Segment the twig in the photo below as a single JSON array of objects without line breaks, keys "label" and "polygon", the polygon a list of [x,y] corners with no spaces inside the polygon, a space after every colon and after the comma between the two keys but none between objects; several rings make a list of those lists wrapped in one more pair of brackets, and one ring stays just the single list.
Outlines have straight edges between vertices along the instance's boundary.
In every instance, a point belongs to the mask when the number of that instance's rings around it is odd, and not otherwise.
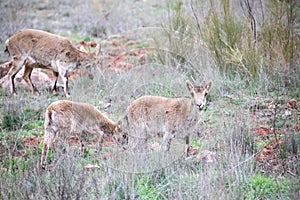
[{"label": "twig", "polygon": [[192,1],[192,0],[190,2],[190,4],[192,11],[194,17],[196,21],[198,30],[199,30],[199,34],[201,34],[201,29],[199,21],[198,16],[197,16],[195,11],[194,8]]},{"label": "twig", "polygon": [[261,153],[263,149],[261,149],[261,150],[251,156],[242,162],[232,167],[224,172],[225,173],[227,173],[240,166],[247,162],[256,156],[260,153]]},{"label": "twig", "polygon": [[[253,14],[251,4],[250,6],[249,0],[244,0],[244,4],[246,5],[247,12],[246,16],[250,18],[251,29],[252,29],[254,37],[254,43],[256,43],[257,36],[256,29],[256,21]],[[244,12],[245,14],[244,8],[242,2],[240,4],[242,8],[242,9]]]},{"label": "twig", "polygon": [[287,173],[288,173],[293,176],[296,177],[297,177],[297,175],[288,170]]}]

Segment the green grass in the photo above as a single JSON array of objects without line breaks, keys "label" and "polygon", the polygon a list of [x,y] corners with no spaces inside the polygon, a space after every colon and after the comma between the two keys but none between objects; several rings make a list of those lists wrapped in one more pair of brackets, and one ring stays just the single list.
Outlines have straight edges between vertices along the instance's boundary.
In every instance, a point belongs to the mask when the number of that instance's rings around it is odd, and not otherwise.
[{"label": "green grass", "polygon": [[139,198],[144,199],[155,199],[159,200],[161,199],[165,199],[168,197],[166,192],[168,188],[166,180],[160,180],[160,182],[156,182],[152,177],[150,177],[144,176],[146,177],[142,177],[136,181],[136,190],[139,197]]},{"label": "green grass", "polygon": [[281,178],[276,179],[272,178],[268,175],[263,175],[265,174],[258,173],[246,180],[244,184],[246,188],[245,187],[244,193],[245,199],[290,199],[289,196],[289,182],[284,178],[279,179]]}]

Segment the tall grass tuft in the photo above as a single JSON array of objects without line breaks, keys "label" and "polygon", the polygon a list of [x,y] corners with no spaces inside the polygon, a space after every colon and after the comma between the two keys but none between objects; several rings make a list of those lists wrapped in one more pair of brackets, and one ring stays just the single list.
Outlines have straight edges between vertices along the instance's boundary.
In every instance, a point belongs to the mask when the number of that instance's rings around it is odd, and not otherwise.
[{"label": "tall grass tuft", "polygon": [[[297,55],[297,49],[300,43],[296,38],[294,26],[296,13],[296,3],[293,1],[275,1],[271,0],[263,3],[261,1],[259,6],[250,5],[250,1],[247,0],[240,2],[240,7],[234,6],[234,1],[225,0],[221,0],[219,4],[212,0],[210,0],[211,6],[204,24],[203,38],[206,42],[211,53],[221,71],[227,73],[232,73],[232,71],[245,75],[251,78],[257,78],[259,73],[263,71],[276,75],[281,75],[281,73],[290,73],[289,68],[293,68],[299,55]],[[233,9],[238,9],[244,14],[243,17],[236,17],[233,13]]]},{"label": "tall grass tuft", "polygon": [[[153,37],[157,51],[157,57],[160,62],[166,65],[173,66],[186,72],[190,75],[197,73],[203,74],[204,64],[202,55],[209,52],[209,67],[217,69],[224,75],[232,78],[241,77],[247,81],[256,81],[260,82],[265,73],[268,78],[277,81],[275,85],[278,83],[287,86],[297,87],[299,84],[298,67],[300,54],[299,53],[300,41],[296,34],[295,27],[295,21],[297,13],[297,6],[295,1],[277,1],[273,0],[254,3],[248,0],[239,1],[231,0],[223,0],[219,1],[211,0],[209,2],[201,3],[195,1],[191,1],[188,6],[180,1],[176,1],[166,15],[167,22],[161,24],[161,30],[155,33]],[[289,78],[291,74],[297,75],[292,80]]]},{"label": "tall grass tuft", "polygon": [[196,24],[192,21],[191,17],[188,13],[182,1],[178,0],[179,1],[172,2],[170,1],[168,5],[170,9],[169,9],[166,17],[167,23],[161,23],[158,32],[152,34],[157,55],[156,56],[159,62],[164,65],[173,66],[176,70],[187,73],[191,75],[195,74],[199,70],[193,61],[194,54],[193,53],[197,47],[197,44],[195,44],[195,39],[198,39],[197,34],[198,34],[195,30]]}]

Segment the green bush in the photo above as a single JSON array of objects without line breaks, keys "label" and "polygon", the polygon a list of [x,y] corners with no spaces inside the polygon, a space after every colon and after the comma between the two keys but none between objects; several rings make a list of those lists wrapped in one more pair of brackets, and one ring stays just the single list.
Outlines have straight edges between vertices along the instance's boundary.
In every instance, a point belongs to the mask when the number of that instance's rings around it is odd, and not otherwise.
[{"label": "green bush", "polygon": [[244,183],[245,187],[244,191],[244,195],[245,199],[289,199],[288,193],[289,191],[288,185],[288,181],[284,178],[280,179],[274,179],[267,175],[262,174],[258,173],[247,179]]},{"label": "green bush", "polygon": [[[283,71],[293,66],[298,56],[295,52],[299,41],[296,40],[294,26],[293,28],[296,12],[296,4],[292,1],[269,1],[265,6],[261,5],[261,11],[255,11],[260,14],[255,15],[251,7],[247,7],[246,3],[242,6],[245,16],[241,18],[235,18],[233,14],[232,2],[228,0],[221,0],[220,6],[211,0],[211,9],[204,24],[206,28],[203,29],[203,35],[206,42],[221,71],[232,73],[232,70],[254,78],[257,77],[261,69],[268,71]],[[262,24],[259,31],[256,26]],[[279,64],[277,58],[282,58]],[[265,16],[261,20],[259,15]],[[252,22],[250,27],[248,21]]]},{"label": "green bush", "polygon": [[[34,127],[32,127],[32,126],[36,126],[35,127],[40,126],[42,122],[41,118],[42,112],[44,112],[43,108],[37,107],[34,106],[34,102],[31,102],[31,99],[7,99],[3,98],[0,107],[2,107],[2,111],[1,120],[2,124],[0,125],[2,129],[11,130],[17,130],[25,127],[28,126],[27,128],[28,130]],[[39,121],[35,125],[33,121]]]},{"label": "green bush", "polygon": [[161,184],[160,182],[155,182],[155,179],[154,179],[150,177],[145,176],[139,178],[141,179],[137,180],[137,184],[136,188],[138,196],[142,199],[155,199],[157,200],[162,199],[166,199],[167,197],[167,189],[165,184],[162,180]]}]

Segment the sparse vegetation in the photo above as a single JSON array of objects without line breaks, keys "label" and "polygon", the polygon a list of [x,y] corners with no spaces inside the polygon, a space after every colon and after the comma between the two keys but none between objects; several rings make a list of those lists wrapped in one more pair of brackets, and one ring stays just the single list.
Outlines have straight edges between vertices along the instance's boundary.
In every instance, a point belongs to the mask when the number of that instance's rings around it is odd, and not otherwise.
[{"label": "sparse vegetation", "polygon": [[248,179],[247,181],[246,179],[244,184],[246,188],[244,194],[245,195],[245,199],[258,199],[262,198],[275,199],[290,199],[288,195],[288,183],[285,178],[275,180],[268,176],[269,175],[264,175],[259,173]]},{"label": "sparse vegetation", "polygon": [[[300,190],[300,152],[299,148],[300,136],[300,48],[299,32],[300,23],[299,12],[300,6],[297,1],[263,0],[220,0],[200,1],[196,0],[136,1],[131,0],[119,1],[112,0],[88,1],[75,0],[69,1],[26,1],[10,0],[0,2],[0,21],[1,27],[0,46],[4,51],[4,44],[6,39],[21,28],[37,28],[64,36],[75,42],[95,40],[101,44],[100,64],[96,66],[93,80],[78,75],[70,79],[71,100],[91,103],[116,122],[124,116],[127,107],[134,99],[147,94],[174,97],[189,96],[184,85],[185,80],[213,81],[213,85],[207,98],[208,104],[191,137],[191,156],[186,158],[174,147],[167,155],[156,149],[155,142],[149,144],[149,154],[139,154],[113,147],[107,139],[99,156],[88,153],[86,157],[80,156],[77,150],[69,147],[48,154],[49,167],[44,172],[39,165],[44,131],[44,114],[48,105],[58,99],[64,99],[62,90],[56,95],[50,95],[46,84],[38,85],[41,95],[37,96],[32,95],[28,88],[18,83],[18,97],[9,96],[9,88],[0,87],[0,199],[292,199],[298,199]],[[10,58],[0,51],[1,64]],[[176,148],[176,137],[174,143]]]}]

